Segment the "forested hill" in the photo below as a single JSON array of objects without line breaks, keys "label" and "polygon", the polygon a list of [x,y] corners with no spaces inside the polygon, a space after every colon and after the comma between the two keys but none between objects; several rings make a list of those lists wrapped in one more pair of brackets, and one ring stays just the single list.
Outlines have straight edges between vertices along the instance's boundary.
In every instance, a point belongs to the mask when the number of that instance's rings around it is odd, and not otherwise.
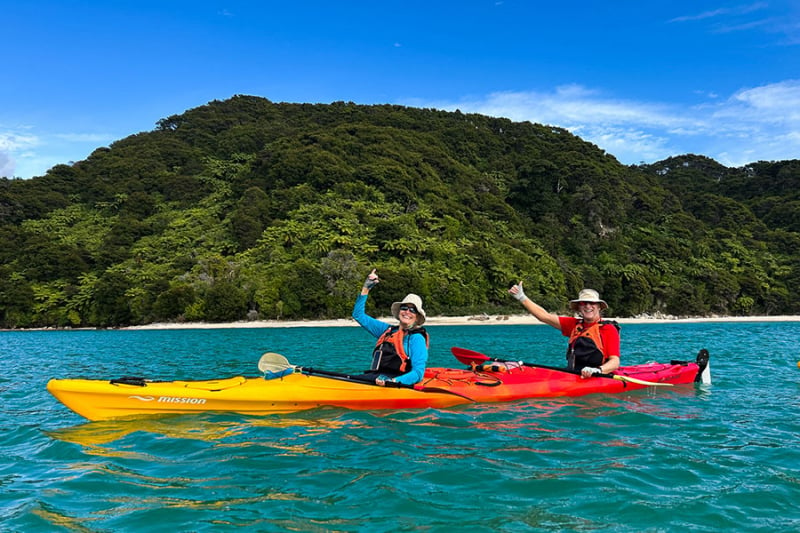
[{"label": "forested hill", "polygon": [[563,129],[478,115],[385,105],[366,106],[340,102],[327,105],[277,104],[259,97],[237,96],[160,120],[156,129],[122,139],[75,164],[56,166],[43,176],[28,180],[0,179],[0,327],[133,325],[157,321],[213,321],[347,317],[366,273],[376,267],[383,281],[371,294],[369,306],[376,313],[386,313],[391,302],[412,291],[421,294],[430,315],[521,312],[506,291],[512,283],[522,279],[528,295],[556,312],[585,285],[600,290],[615,317],[657,312],[675,315],[800,314],[794,289],[800,285],[800,161],[760,163],[729,169],[707,158],[690,155],[632,168]]}]

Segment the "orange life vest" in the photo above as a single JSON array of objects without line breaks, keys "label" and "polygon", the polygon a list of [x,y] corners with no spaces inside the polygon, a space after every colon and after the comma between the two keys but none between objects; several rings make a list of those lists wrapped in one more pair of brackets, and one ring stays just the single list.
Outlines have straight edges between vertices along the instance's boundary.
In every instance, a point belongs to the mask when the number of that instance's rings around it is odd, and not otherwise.
[{"label": "orange life vest", "polygon": [[567,355],[568,367],[571,369],[579,369],[587,366],[598,367],[607,361],[609,357],[605,352],[600,327],[609,324],[618,327],[616,323],[612,321],[599,321],[587,324],[580,320],[575,326],[570,334]]},{"label": "orange life vest", "polygon": [[370,370],[384,373],[388,375],[397,376],[411,371],[411,362],[405,351],[404,344],[404,339],[405,335],[420,334],[424,336],[427,347],[429,344],[429,338],[424,328],[420,327],[414,328],[409,330],[403,329],[398,326],[392,326],[385,331],[377,341],[373,353],[373,358]]}]

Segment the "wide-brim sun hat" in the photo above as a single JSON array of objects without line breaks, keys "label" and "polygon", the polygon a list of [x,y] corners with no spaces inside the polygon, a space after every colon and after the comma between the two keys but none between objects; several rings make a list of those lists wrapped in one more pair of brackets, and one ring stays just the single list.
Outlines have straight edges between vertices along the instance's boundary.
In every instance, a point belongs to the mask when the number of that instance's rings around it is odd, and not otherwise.
[{"label": "wide-brim sun hat", "polygon": [[570,301],[570,307],[573,311],[578,309],[580,302],[591,302],[600,304],[601,310],[608,308],[607,304],[604,300],[600,299],[599,294],[596,290],[590,289],[584,289],[579,292],[578,298]]},{"label": "wide-brim sun hat", "polygon": [[399,320],[400,306],[404,304],[412,304],[417,310],[417,316],[416,325],[422,325],[426,320],[426,314],[422,306],[422,298],[415,294],[409,293],[402,301],[394,302],[391,306],[391,312],[393,316]]}]

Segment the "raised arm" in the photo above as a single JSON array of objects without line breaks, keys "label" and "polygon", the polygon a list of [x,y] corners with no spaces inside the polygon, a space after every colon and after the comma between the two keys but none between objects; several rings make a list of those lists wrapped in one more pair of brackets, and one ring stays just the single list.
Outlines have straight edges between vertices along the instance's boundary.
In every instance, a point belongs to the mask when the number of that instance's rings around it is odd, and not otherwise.
[{"label": "raised arm", "polygon": [[522,285],[522,280],[518,284],[511,287],[508,292],[523,305],[525,309],[541,322],[560,330],[561,328],[558,315],[549,312],[539,305],[534,302],[525,295]]}]

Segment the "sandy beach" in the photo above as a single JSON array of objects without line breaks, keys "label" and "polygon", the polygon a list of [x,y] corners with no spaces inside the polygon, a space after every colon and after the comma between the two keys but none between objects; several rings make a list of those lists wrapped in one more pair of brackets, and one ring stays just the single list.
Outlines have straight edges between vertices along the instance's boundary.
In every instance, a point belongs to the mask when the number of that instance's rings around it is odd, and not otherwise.
[{"label": "sandy beach", "polygon": [[[134,330],[175,329],[211,329],[234,328],[271,328],[294,327],[359,327],[351,317],[346,319],[318,320],[263,320],[220,323],[195,322],[189,323],[158,323],[122,328]],[[617,321],[621,324],[648,323],[687,323],[710,322],[800,322],[800,315],[785,315],[779,316],[717,317],[686,317],[648,316],[629,318],[606,317],[605,319]],[[456,317],[440,316],[428,317],[425,326],[510,325],[544,325],[530,315],[477,315]],[[390,316],[375,317],[392,324],[397,320]]]}]

